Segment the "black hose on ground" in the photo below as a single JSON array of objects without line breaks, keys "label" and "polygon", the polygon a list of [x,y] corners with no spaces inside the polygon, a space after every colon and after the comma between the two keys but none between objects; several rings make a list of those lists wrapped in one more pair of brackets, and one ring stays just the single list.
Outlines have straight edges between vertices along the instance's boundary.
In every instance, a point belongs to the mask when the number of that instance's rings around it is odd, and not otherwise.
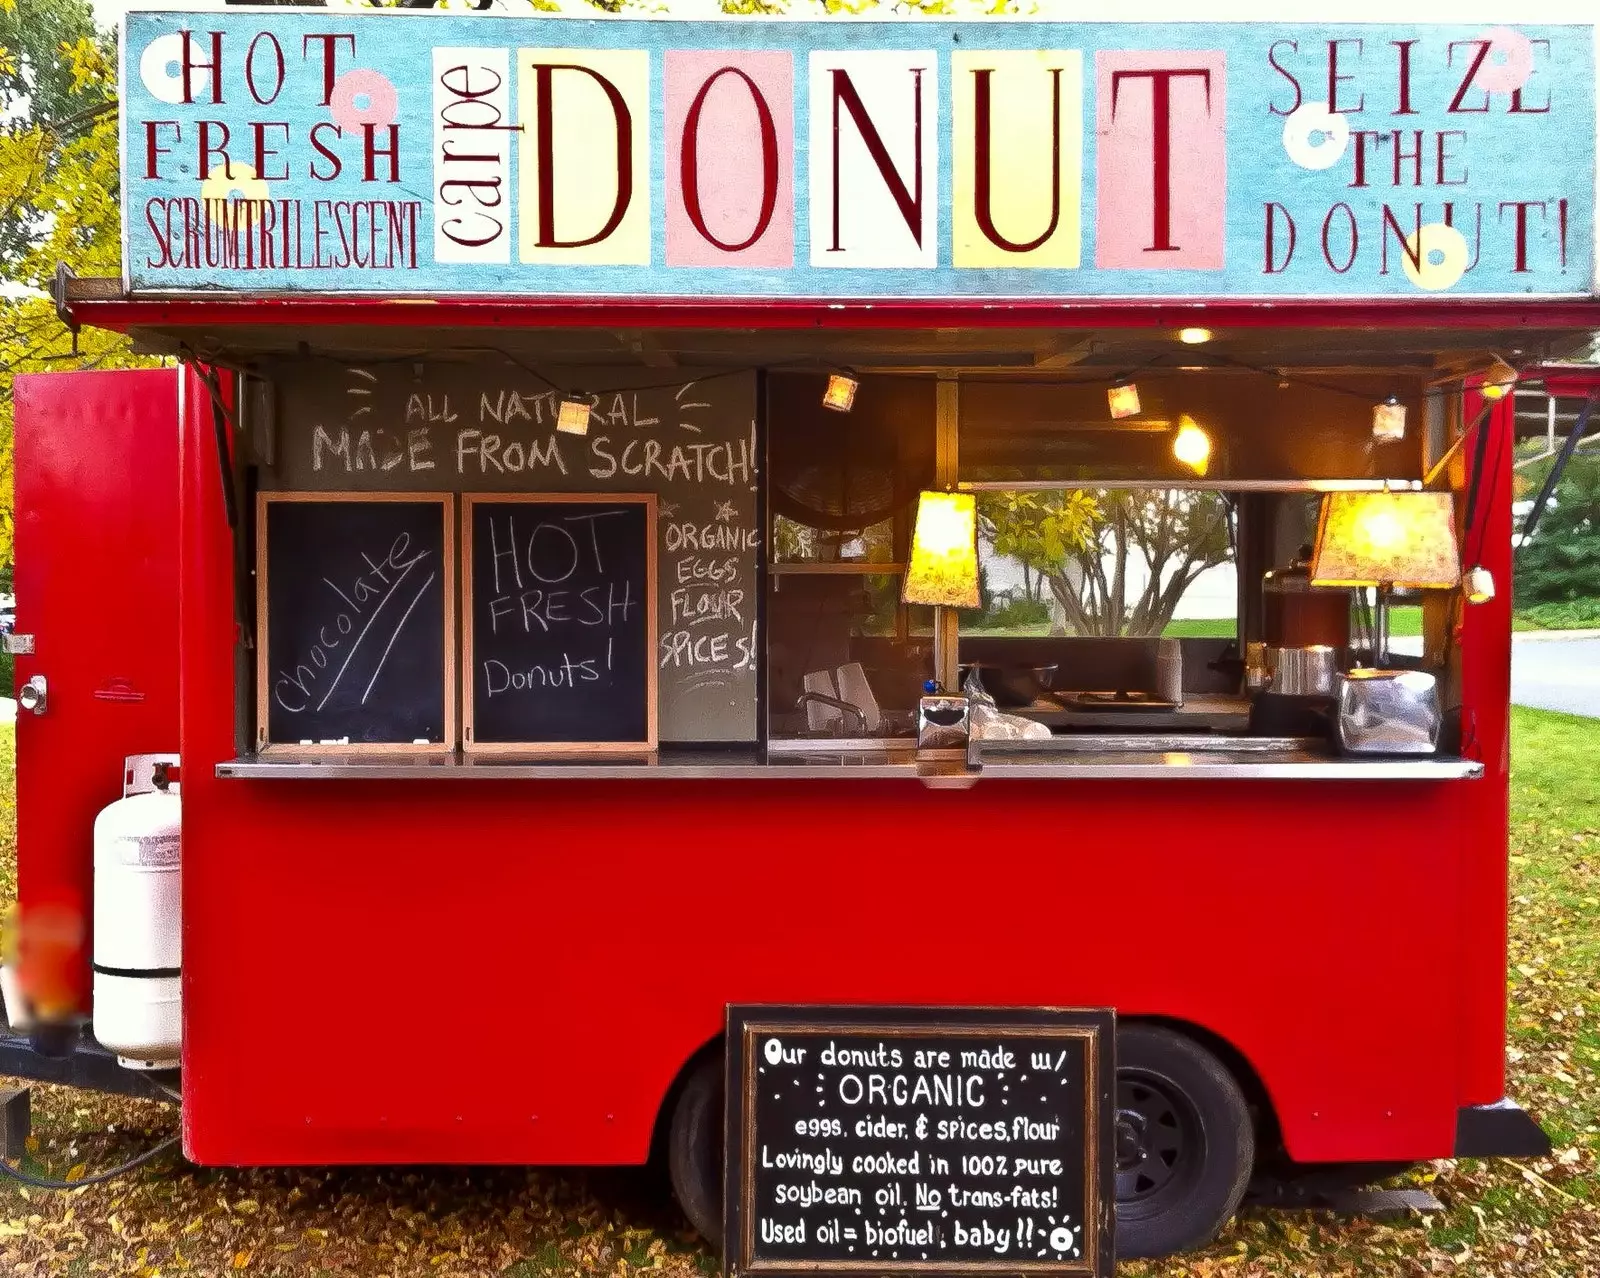
[{"label": "black hose on ground", "polygon": [[71,1190],[105,1182],[123,1175],[152,1160],[177,1144],[181,1140],[181,1135],[173,1135],[131,1159],[107,1171],[73,1180],[59,1180],[32,1176],[0,1159],[0,1173],[29,1186],[48,1190]]}]

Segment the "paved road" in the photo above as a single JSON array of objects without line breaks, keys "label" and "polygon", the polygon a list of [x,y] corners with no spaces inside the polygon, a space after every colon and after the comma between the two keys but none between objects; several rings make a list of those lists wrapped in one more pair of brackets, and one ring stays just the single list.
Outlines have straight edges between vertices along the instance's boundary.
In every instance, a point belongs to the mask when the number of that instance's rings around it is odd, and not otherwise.
[{"label": "paved road", "polygon": [[1555,638],[1517,636],[1513,648],[1512,677],[1512,700],[1514,704],[1600,718],[1600,637],[1592,634],[1583,637]]}]

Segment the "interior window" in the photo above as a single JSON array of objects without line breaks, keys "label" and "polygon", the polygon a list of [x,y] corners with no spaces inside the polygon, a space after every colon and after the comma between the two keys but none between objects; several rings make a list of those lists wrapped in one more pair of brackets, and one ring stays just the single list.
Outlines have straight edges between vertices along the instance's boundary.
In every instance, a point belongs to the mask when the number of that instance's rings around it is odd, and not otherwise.
[{"label": "interior window", "polygon": [[769,737],[775,738],[910,737],[923,682],[933,674],[933,610],[900,604],[900,590],[918,493],[933,483],[934,382],[930,379],[863,377],[849,414],[822,407],[824,375],[776,374],[768,379],[768,592],[766,614]]},{"label": "interior window", "polygon": [[980,608],[961,614],[961,634],[997,637],[1076,636],[1114,638],[1234,638],[1237,633],[1238,592],[1234,524],[1229,497],[1217,492],[1180,489],[1100,488],[1038,492],[988,491],[979,497]]}]

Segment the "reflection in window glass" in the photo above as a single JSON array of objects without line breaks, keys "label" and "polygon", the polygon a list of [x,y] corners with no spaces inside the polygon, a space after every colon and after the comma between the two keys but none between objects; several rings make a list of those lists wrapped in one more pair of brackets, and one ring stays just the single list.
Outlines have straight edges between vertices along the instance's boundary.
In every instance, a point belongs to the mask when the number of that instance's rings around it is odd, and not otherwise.
[{"label": "reflection in window glass", "polygon": [[891,517],[858,530],[814,528],[780,513],[773,516],[772,563],[895,563],[896,520]]},{"label": "reflection in window glass", "polygon": [[1088,489],[1045,492],[986,492],[979,496],[980,608],[961,613],[961,633],[1020,636],[1233,637],[1237,631],[1237,583],[1234,529],[1228,497],[1222,493],[1186,490]]},{"label": "reflection in window glass", "polygon": [[770,737],[911,736],[923,682],[933,674],[933,610],[899,604],[899,574],[801,574],[773,575],[766,605]]}]

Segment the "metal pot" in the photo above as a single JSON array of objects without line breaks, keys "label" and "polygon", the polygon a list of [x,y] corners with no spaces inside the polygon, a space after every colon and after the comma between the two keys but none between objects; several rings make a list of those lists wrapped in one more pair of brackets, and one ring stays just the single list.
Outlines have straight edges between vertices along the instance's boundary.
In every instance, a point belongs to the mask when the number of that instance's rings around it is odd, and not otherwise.
[{"label": "metal pot", "polygon": [[1345,650],[1325,645],[1287,648],[1269,647],[1265,648],[1266,670],[1266,690],[1283,696],[1335,697],[1339,690],[1338,682],[1345,660]]},{"label": "metal pot", "polygon": [[992,697],[998,708],[1019,708],[1031,705],[1052,685],[1058,669],[1057,665],[1018,667],[979,664],[961,666],[960,675],[963,689],[969,672],[976,671],[981,688]]}]

